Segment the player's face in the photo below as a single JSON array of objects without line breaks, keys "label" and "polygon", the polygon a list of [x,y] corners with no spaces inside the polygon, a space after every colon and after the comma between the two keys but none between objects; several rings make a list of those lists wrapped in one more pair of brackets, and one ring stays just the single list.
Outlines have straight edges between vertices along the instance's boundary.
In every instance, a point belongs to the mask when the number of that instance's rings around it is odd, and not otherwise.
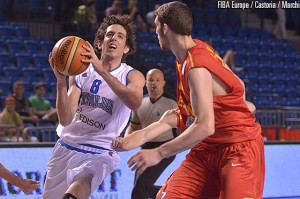
[{"label": "player's face", "polygon": [[146,78],[146,85],[149,95],[151,96],[152,94],[157,95],[161,95],[163,93],[163,89],[165,84],[165,81],[162,72],[158,70],[153,70],[149,72],[148,71]]},{"label": "player's face", "polygon": [[164,50],[170,50],[167,38],[164,33],[163,30],[162,24],[159,21],[157,17],[156,17],[154,22],[156,26],[156,34],[157,34],[160,46],[161,49]]},{"label": "player's face", "polygon": [[107,31],[104,37],[104,38],[102,46],[102,55],[111,57],[121,59],[123,55],[124,54],[128,53],[130,47],[126,46],[127,37],[127,33],[124,27],[118,24],[113,24],[107,28]]}]

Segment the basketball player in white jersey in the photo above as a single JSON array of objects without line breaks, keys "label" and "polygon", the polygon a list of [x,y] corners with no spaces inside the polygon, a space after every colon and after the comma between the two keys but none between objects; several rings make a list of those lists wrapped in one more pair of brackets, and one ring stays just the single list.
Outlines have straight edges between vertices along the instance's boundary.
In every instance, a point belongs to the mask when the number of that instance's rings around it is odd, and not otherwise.
[{"label": "basketball player in white jersey", "polygon": [[125,56],[134,51],[134,39],[132,22],[128,16],[113,16],[106,17],[98,29],[94,43],[95,51],[100,52],[101,56],[100,61],[97,57],[91,44],[84,46],[88,52],[82,54],[91,58],[87,60],[81,60],[84,62],[90,63],[89,67],[81,74],[74,77],[70,76],[68,92],[65,76],[61,75],[53,64],[52,55],[49,55],[49,61],[56,76],[57,80],[57,111],[60,124],[57,129],[60,139],[55,146],[50,160],[47,165],[47,175],[44,190],[43,199],[87,199],[101,183],[108,174],[114,171],[115,166],[119,164],[120,159],[117,153],[113,151],[111,146],[112,140],[120,134],[129,120],[131,110],[135,110],[140,106],[143,95],[143,87],[145,83],[144,76],[138,71],[126,64],[121,62]]}]

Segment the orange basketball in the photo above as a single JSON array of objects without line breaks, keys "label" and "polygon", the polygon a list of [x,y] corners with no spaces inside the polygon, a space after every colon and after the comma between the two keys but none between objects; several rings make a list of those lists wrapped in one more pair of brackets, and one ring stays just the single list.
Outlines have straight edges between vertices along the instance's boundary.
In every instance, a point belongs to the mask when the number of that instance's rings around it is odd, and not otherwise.
[{"label": "orange basketball", "polygon": [[75,36],[68,36],[59,40],[55,45],[52,51],[52,53],[54,64],[58,69],[60,73],[68,76],[72,76],[77,75],[85,71],[89,64],[90,63],[83,63],[81,60],[89,58],[80,54],[87,51],[81,46],[85,45],[88,45],[85,40]]}]

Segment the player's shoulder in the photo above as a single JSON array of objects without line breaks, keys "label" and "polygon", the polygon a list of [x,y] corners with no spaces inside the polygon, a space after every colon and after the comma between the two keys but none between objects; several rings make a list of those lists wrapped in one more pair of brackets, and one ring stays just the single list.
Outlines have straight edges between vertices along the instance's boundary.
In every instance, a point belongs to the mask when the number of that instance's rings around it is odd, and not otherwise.
[{"label": "player's shoulder", "polygon": [[203,57],[207,57],[207,54],[213,53],[214,54],[215,52],[213,48],[211,46],[200,40],[196,40],[196,38],[194,41],[196,44],[197,45],[192,48],[191,48],[190,52],[193,58],[197,58],[202,59]]}]

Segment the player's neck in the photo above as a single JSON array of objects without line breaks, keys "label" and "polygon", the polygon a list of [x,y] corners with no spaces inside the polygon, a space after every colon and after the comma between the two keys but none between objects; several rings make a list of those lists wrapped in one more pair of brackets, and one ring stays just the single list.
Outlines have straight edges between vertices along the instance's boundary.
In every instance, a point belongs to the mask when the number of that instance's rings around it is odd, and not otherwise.
[{"label": "player's neck", "polygon": [[171,50],[178,60],[181,62],[185,59],[186,55],[188,50],[195,46],[196,44],[193,40],[191,36],[184,36],[176,34],[175,33],[174,38],[171,38],[171,41],[173,41],[171,44]]},{"label": "player's neck", "polygon": [[121,60],[103,60],[103,67],[108,71],[114,70],[115,68],[119,67],[119,66],[121,62]]}]

